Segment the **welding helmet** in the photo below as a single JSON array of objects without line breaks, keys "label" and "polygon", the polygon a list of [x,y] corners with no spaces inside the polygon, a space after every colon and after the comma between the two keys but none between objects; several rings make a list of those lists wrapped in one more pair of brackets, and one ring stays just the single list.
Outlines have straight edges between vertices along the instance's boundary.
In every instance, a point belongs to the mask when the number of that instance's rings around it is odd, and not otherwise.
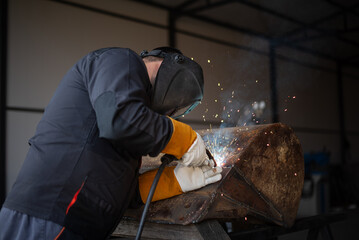
[{"label": "welding helmet", "polygon": [[164,59],[159,68],[151,95],[151,109],[158,113],[176,118],[185,115],[195,108],[203,98],[203,91],[204,87],[203,72],[201,67],[198,63],[183,55],[178,49],[167,47],[161,47],[148,52],[145,49],[141,54],[142,58],[149,56],[159,57]]}]

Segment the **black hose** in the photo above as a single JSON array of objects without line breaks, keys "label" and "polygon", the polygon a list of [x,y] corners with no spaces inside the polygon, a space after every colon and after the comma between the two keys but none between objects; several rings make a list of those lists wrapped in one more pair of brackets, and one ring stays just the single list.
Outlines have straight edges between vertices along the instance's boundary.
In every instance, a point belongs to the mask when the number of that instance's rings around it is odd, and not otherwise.
[{"label": "black hose", "polygon": [[162,162],[159,168],[151,186],[148,197],[147,196],[145,207],[144,207],[139,226],[135,239],[138,240],[141,238],[142,233],[146,216],[148,211],[149,206],[152,199],[157,185],[160,177],[166,165],[177,159],[175,157],[171,155],[166,154],[161,158],[161,162]]}]

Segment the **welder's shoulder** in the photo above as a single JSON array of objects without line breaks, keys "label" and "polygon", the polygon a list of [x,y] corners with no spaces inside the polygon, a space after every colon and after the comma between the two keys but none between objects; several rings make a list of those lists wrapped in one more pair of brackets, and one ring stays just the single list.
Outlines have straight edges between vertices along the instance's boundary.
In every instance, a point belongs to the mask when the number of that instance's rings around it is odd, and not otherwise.
[{"label": "welder's shoulder", "polygon": [[143,67],[145,66],[142,60],[142,59],[137,53],[130,49],[126,49],[128,54],[129,59],[131,63],[139,66]]},{"label": "welder's shoulder", "polygon": [[123,62],[124,61],[129,62],[132,64],[139,65],[139,66],[143,65],[142,61],[140,57],[137,53],[132,50],[128,48],[112,47],[107,47],[109,48],[105,48],[99,49],[89,53],[87,56],[87,60],[91,62],[95,60],[101,60],[101,61],[105,60],[114,62],[115,61]]}]

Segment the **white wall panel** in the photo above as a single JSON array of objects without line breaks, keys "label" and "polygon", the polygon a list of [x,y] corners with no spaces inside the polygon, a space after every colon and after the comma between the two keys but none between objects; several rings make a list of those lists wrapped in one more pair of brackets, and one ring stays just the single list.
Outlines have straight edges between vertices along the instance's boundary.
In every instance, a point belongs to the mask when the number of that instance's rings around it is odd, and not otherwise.
[{"label": "white wall panel", "polygon": [[113,46],[128,47],[138,52],[144,49],[148,49],[167,44],[167,35],[165,30],[81,9],[49,1],[37,1],[16,0],[10,1],[9,12],[9,30],[8,95],[8,106],[15,106],[43,108],[49,101],[62,77],[76,61],[88,52],[99,48]]},{"label": "white wall panel", "polygon": [[[194,33],[195,35],[206,36],[210,38],[219,40],[225,42],[231,43],[240,46],[245,47],[249,47],[255,49],[259,51],[268,52],[268,41],[261,38],[254,37],[247,34],[237,32],[220,27],[212,24],[186,17],[182,17],[176,22],[176,26],[178,30],[182,30],[190,33]],[[207,44],[208,42],[204,43]]]},{"label": "white wall panel", "polygon": [[230,122],[240,126],[245,124],[250,124],[252,117],[252,105],[254,102],[265,101],[267,106],[266,110],[262,116],[262,120],[270,121],[270,90],[269,88],[268,57],[251,52],[230,47],[181,34],[178,34],[178,47],[186,54],[193,58],[203,67],[205,82],[205,87],[204,98],[201,105],[183,119],[188,120],[203,120],[204,125],[208,125],[204,120],[209,121],[214,121],[220,123],[222,119],[225,122]]}]

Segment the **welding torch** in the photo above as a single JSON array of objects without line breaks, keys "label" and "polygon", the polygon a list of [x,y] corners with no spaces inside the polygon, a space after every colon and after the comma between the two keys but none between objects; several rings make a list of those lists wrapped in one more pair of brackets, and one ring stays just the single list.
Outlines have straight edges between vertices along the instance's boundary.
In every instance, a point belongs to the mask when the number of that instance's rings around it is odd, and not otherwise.
[{"label": "welding torch", "polygon": [[[138,240],[141,238],[142,233],[146,216],[147,214],[150,203],[151,202],[156,188],[161,175],[165,167],[173,161],[178,160],[175,156],[167,154],[166,154],[161,157],[161,164],[156,174],[152,184],[148,195],[146,201],[142,214],[138,230],[135,239]],[[206,149],[206,153],[209,159],[214,161],[214,167],[218,166],[217,165],[211,153],[208,149]]]}]

